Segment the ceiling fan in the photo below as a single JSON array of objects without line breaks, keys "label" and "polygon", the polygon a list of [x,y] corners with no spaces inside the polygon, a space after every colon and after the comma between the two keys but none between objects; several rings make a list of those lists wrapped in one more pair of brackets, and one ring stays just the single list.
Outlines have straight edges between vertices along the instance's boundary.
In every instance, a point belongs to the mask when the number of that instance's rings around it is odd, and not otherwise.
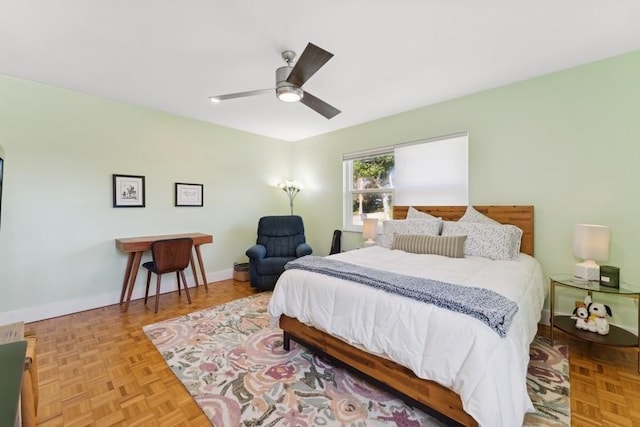
[{"label": "ceiling fan", "polygon": [[[321,67],[334,56],[330,53],[309,42],[297,62],[293,65],[296,53],[290,50],[283,51],[281,55],[287,65],[276,69],[276,83],[275,92],[278,99],[284,102],[300,102],[328,119],[342,112],[336,108],[302,89],[302,87]],[[272,92],[274,88],[264,89],[214,96],[208,98],[213,102],[218,102],[238,98],[263,94]]]}]

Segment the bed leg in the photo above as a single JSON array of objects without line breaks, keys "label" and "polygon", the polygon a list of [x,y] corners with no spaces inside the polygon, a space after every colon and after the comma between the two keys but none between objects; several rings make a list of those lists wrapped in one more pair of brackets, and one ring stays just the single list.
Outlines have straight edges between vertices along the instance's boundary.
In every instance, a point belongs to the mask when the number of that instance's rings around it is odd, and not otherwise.
[{"label": "bed leg", "polygon": [[285,351],[289,351],[290,349],[290,336],[287,332],[283,332],[283,347]]}]

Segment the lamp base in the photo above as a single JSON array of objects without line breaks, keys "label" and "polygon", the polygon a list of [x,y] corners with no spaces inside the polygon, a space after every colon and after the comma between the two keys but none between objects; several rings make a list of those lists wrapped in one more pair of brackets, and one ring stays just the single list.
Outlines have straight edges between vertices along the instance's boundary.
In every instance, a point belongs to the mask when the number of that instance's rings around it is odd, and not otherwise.
[{"label": "lamp base", "polygon": [[364,247],[376,246],[376,241],[372,239],[368,239],[364,241]]},{"label": "lamp base", "polygon": [[581,279],[587,281],[600,281],[600,268],[598,264],[591,260],[587,260],[580,263],[576,264],[574,270],[574,278]]}]

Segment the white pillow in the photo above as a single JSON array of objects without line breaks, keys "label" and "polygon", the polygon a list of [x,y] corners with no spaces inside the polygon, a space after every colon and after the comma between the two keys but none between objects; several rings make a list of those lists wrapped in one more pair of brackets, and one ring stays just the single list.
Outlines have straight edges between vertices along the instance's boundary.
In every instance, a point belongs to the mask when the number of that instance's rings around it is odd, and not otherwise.
[{"label": "white pillow", "polygon": [[403,220],[387,220],[383,222],[383,232],[379,244],[386,248],[392,248],[394,237],[394,233],[402,234],[421,235],[439,235],[441,230],[443,221],[438,219],[407,219]]},{"label": "white pillow", "polygon": [[470,223],[476,223],[489,224],[500,225],[500,223],[492,219],[477,211],[473,206],[469,205],[466,210],[464,215],[457,222]]},{"label": "white pillow", "polygon": [[478,256],[496,260],[511,260],[516,259],[520,251],[521,238],[523,233],[521,229],[513,225],[491,224],[445,221],[443,225],[442,235],[466,235],[465,248],[465,255],[472,256]]},{"label": "white pillow", "polygon": [[424,212],[419,211],[413,207],[409,207],[406,217],[408,219],[432,219],[430,220],[442,219],[437,217],[436,217]]}]

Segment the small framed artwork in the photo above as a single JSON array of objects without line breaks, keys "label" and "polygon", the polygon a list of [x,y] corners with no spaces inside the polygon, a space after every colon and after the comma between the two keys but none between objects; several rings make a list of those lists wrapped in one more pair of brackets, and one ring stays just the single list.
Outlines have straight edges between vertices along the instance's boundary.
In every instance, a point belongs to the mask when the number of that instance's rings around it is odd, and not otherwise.
[{"label": "small framed artwork", "polygon": [[145,207],[145,176],[125,175],[113,174],[113,207]]},{"label": "small framed artwork", "polygon": [[203,184],[175,183],[175,206],[190,206],[203,207]]}]

